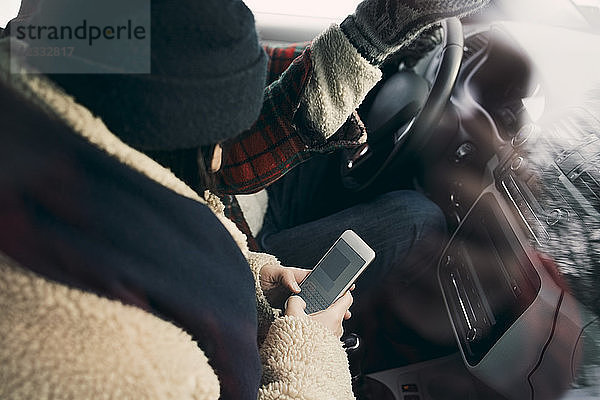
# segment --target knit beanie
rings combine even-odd
[[[266,74],[267,57],[258,41],[252,13],[241,0],[147,0],[150,7],[150,74],[113,73],[120,61],[117,56],[109,63],[92,58],[84,60],[73,58],[72,63],[84,62],[111,73],[53,74],[47,75],[78,101],[102,119],[111,130],[128,144],[142,151],[186,149],[216,143],[235,136],[251,126],[260,113]],[[42,0],[38,12],[31,17],[32,22],[58,19],[66,13],[84,12],[89,3],[79,0]],[[141,11],[129,8],[132,16]],[[23,0],[27,3],[40,0]]]

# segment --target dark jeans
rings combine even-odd
[[[357,281],[352,309],[353,316],[345,325],[346,330],[358,333],[368,342],[373,342],[384,330],[390,336],[399,324],[408,325],[424,336],[437,341],[445,341],[449,337],[435,338],[439,333],[438,323],[423,322],[423,312],[433,317],[433,309],[437,314],[434,319],[445,318],[442,324],[449,333],[447,318],[438,312],[442,305],[435,270],[440,252],[446,237],[446,223],[441,210],[423,195],[413,190],[400,190],[377,195],[360,195],[346,191],[340,183],[338,168],[339,162],[335,155],[316,157],[292,171],[269,188],[269,206],[262,231],[257,236],[264,251],[276,255],[283,265],[312,268],[344,230],[352,229],[376,251],[376,258]],[[403,340],[396,337],[391,340]]]

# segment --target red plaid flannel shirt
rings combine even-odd
[[[222,166],[216,178],[217,189],[220,194],[240,194],[257,192],[277,180],[292,168],[311,157],[315,153],[329,152],[338,148],[355,146],[359,137],[363,135],[364,129],[358,118],[357,114],[353,114],[339,131],[327,141],[319,134],[311,130],[299,111],[301,100],[312,73],[313,69],[309,46],[305,44],[281,48],[265,48],[269,58],[268,85],[265,90],[262,110],[258,119],[252,127],[235,138],[222,143],[223,151]]]

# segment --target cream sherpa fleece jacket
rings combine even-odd
[[[0,253],[0,400],[23,399],[218,399],[219,383],[204,354],[188,334],[170,323],[139,309],[49,281],[26,270]],[[339,340],[323,326],[306,317],[281,317],[270,307],[256,282],[260,332],[265,336],[260,351],[263,367],[263,385],[259,390],[259,399],[353,399],[346,355]],[[154,161],[124,144],[97,118],[42,76],[33,74],[10,74],[9,41],[0,40],[0,79],[53,118],[61,118],[70,125],[74,132],[117,159],[180,195],[205,203],[195,192]],[[272,255],[248,252],[245,236],[223,214],[222,204],[216,197],[208,195],[208,205],[231,234],[247,259],[256,277],[263,265],[278,262]],[[24,72],[25,68],[13,58],[17,68]]]

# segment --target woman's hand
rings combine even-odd
[[[349,309],[353,302],[353,298],[349,289],[344,295],[337,300],[330,306],[326,309],[309,315],[309,318],[319,322],[331,331],[335,335],[339,338],[341,338],[343,331],[342,321],[351,318],[351,313]],[[294,316],[306,316],[304,309],[306,308],[306,304],[302,298],[298,296],[291,296],[286,303],[285,315]],[[354,286],[350,289],[353,290]]]
[[[271,305],[277,307],[282,307],[285,300],[291,293],[296,294],[300,292],[299,283],[309,274],[310,270],[291,267],[286,267],[276,264],[267,264],[261,268],[260,275],[260,286]]]

